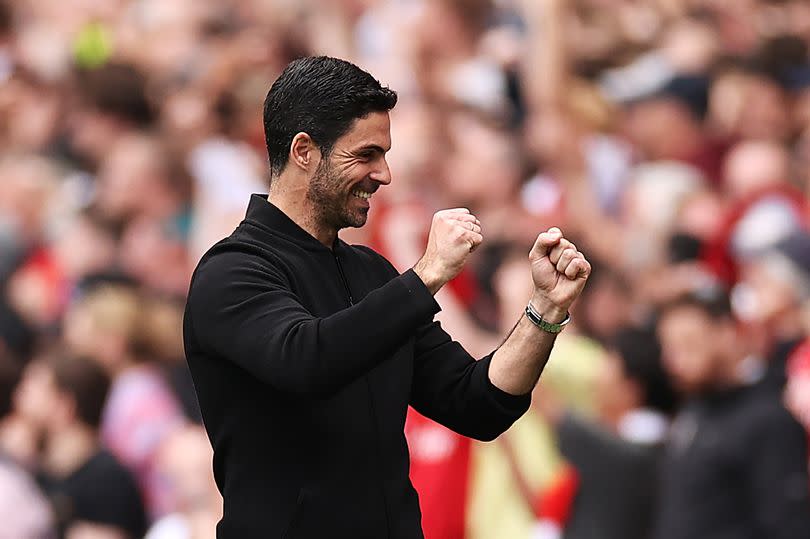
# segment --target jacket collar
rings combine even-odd
[[[326,246],[292,220],[288,215],[269,201],[267,194],[252,194],[249,203],[246,214],[245,221],[260,227],[275,235],[280,236],[308,250],[315,251],[331,251]],[[334,245],[336,249],[340,248],[341,240],[337,238]]]

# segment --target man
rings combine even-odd
[[[388,111],[395,106],[397,95],[351,63],[320,56],[293,61],[272,86],[265,101],[264,120],[271,172],[270,195],[252,196],[246,218],[231,236],[216,244],[201,260],[192,280],[184,321],[186,352],[208,433],[214,448],[214,474],[224,498],[224,516],[218,526],[218,538],[422,538],[418,498],[408,478],[408,451],[403,432],[407,405],[462,434],[484,440],[494,439],[526,411],[535,385],[570,306],[584,286],[591,266],[557,228],[540,234],[530,254],[534,290],[527,311],[498,350],[477,362],[432,321],[439,308],[432,296],[461,270],[468,256],[482,241],[480,222],[466,209],[442,210],[434,216],[425,254],[415,267],[400,275],[384,258],[366,247],[348,245],[336,237],[340,228],[365,224],[374,191],[392,182],[385,156],[391,146]]]
[[[571,466],[563,468],[552,488],[537,499],[538,511],[542,513],[569,500],[559,495],[567,491],[554,487],[574,483],[573,495],[565,506],[569,515],[565,522],[556,523],[541,519],[536,527],[537,537],[562,537],[566,539],[628,539],[649,537],[660,451],[669,423],[668,416],[675,405],[675,398],[660,360],[659,343],[651,331],[624,326],[618,330],[608,346],[606,355],[595,381],[596,421],[587,419],[564,408],[546,392],[539,395],[537,407],[554,428],[560,452]],[[554,533],[555,523],[560,528]]]
[[[51,500],[60,531],[70,537],[141,538],[146,530],[146,517],[142,498],[133,476],[113,455],[101,447],[98,430],[110,380],[102,368],[92,360],[79,357],[55,356],[33,361],[27,367],[15,395],[15,405],[19,414],[33,425],[43,435],[44,447],[41,459],[40,481],[45,492]]]
[[[806,439],[801,427],[782,406],[780,392],[764,378],[764,365],[750,354],[746,336],[733,321],[727,296],[713,294],[705,296],[687,296],[665,307],[658,323],[664,364],[689,399],[673,424],[664,462],[659,512],[654,537],[658,539],[688,539],[701,537],[792,539],[806,538],[810,527],[810,502],[808,487]]]

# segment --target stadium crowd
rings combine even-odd
[[[488,354],[514,324],[531,292],[526,254],[537,232],[558,225],[593,262],[594,272],[553,352],[529,413],[498,441],[478,444],[410,412],[406,430],[427,539],[572,538],[806,538],[810,532],[807,432],[810,424],[810,3],[802,0],[45,0],[0,0],[0,516],[0,539],[199,539],[213,537],[222,504],[211,473],[211,454],[184,359],[181,324],[191,270],[204,252],[242,220],[250,193],[267,191],[268,168],[261,121],[262,100],[285,64],[300,56],[326,54],[352,60],[400,94],[392,116],[391,184],[374,195],[367,227],[342,231],[343,239],[372,246],[403,271],[421,256],[433,211],[465,205],[482,220],[485,241],[463,273],[439,294],[441,324],[475,356]]]

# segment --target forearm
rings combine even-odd
[[[506,339],[493,356],[489,372],[491,383],[503,391],[513,395],[523,395],[532,392],[549,358],[556,336],[539,328],[522,313],[518,322]],[[531,300],[534,307],[543,315],[544,319],[554,322],[561,322],[567,313],[540,298],[535,297]]]

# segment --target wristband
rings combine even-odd
[[[539,314],[529,301],[525,310],[525,314],[530,321],[540,329],[549,333],[556,334],[560,333],[571,320],[570,314],[567,311],[564,320],[558,323],[552,323],[544,320],[541,314]]]

